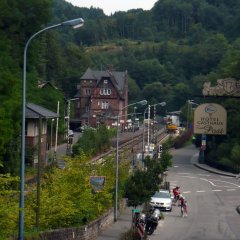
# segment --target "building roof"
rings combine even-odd
[[[38,84],[38,88],[44,88],[47,86],[53,87],[52,88],[57,90],[58,89],[54,84],[49,81],[45,82],[39,82]]]
[[[47,109],[43,107],[32,103],[28,103],[26,107],[26,118],[39,118],[40,116],[44,118],[56,118],[60,116],[58,114]]]
[[[125,72],[120,72],[105,70],[107,71],[99,71],[93,70],[90,68],[88,68],[81,78],[81,79],[86,80],[97,80],[97,85],[101,79],[104,78],[109,78],[113,81],[112,82],[118,91],[121,96],[123,96],[124,92],[124,88],[126,83],[126,77],[127,73]]]
[[[166,114],[173,115],[180,115],[182,113],[180,109],[179,111],[166,112],[168,113]]]

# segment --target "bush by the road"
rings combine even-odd
[[[91,157],[108,149],[109,149],[110,145],[110,138],[112,134],[106,127],[104,124],[97,129],[93,129],[91,128],[84,130],[83,135],[73,147],[72,150],[74,155],[79,155],[82,150],[87,156]]]
[[[177,136],[174,140],[173,146],[177,149],[183,147],[187,141],[188,142],[192,137],[192,131],[190,128],[189,130],[182,132],[181,135]]]

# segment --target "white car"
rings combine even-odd
[[[151,198],[150,205],[153,207],[162,209],[171,211],[172,209],[172,200],[170,192],[167,190],[160,190],[156,192],[155,193]]]

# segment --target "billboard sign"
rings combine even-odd
[[[94,192],[98,192],[103,191],[106,183],[106,176],[90,176],[90,183],[94,191]]]
[[[225,108],[218,104],[212,103],[208,103],[206,104],[202,104],[197,107],[194,112],[194,133],[197,134],[218,135],[226,135],[227,129],[227,114]]]

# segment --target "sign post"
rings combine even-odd
[[[202,104],[197,107],[194,112],[194,132],[195,134],[216,135],[226,135],[227,125],[227,114],[225,109],[221,105],[213,103],[208,103],[206,104]]]
[[[201,142],[201,146],[199,156],[199,161],[200,163],[204,163],[205,153],[204,155],[207,145],[207,135],[226,135],[227,129],[227,114],[225,109],[221,105],[213,103],[208,103],[206,104],[202,104],[197,107],[194,112],[194,134],[200,134],[202,135]]]

